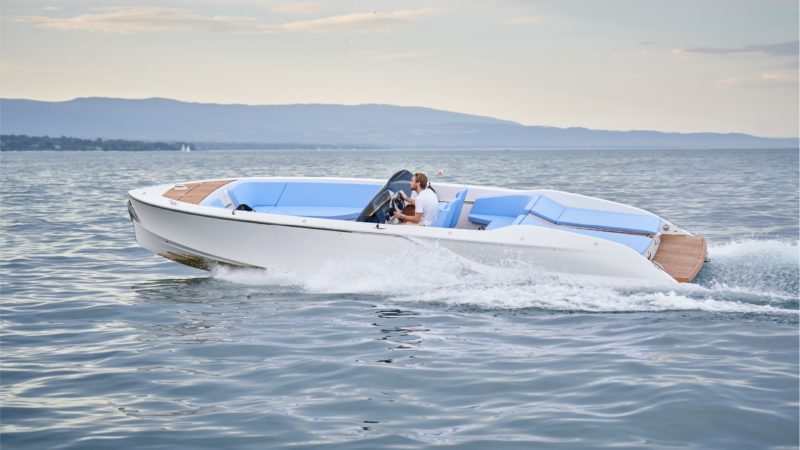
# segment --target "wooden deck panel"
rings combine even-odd
[[[162,195],[165,197],[174,200],[178,200],[184,195],[190,191],[197,183],[186,183],[184,188],[181,189],[174,187],[169,190]]]
[[[217,180],[219,181],[214,181],[190,183],[185,183],[185,189],[181,189],[174,187],[163,194],[167,198],[188,203],[198,204],[204,200],[210,193],[223,186],[235,180]]]
[[[707,242],[705,238],[701,236],[661,235],[658,249],[653,261],[657,263],[671,276],[679,282],[690,282],[695,278],[705,262],[707,255]]]

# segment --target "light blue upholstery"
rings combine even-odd
[[[213,198],[215,199],[206,202],[205,200],[202,205],[207,206],[221,208],[225,208],[225,206],[223,202],[218,198]]]
[[[562,227],[554,227],[554,229],[576,233],[594,237],[619,243],[627,246],[642,254],[646,252],[652,242],[650,237],[639,235],[623,234],[610,232]]]
[[[287,184],[286,182],[262,182],[255,181],[251,182],[243,182],[232,187],[227,191],[233,203],[234,208],[242,204],[246,204],[255,209],[261,206],[275,206],[280,198]]]
[[[514,222],[514,224],[528,225],[546,228],[553,228],[554,226],[552,223],[543,221],[535,218],[528,214],[524,215],[520,215]]]
[[[527,213],[539,197],[539,195],[509,195],[505,196],[485,197],[476,198],[472,208],[471,213],[479,216],[485,215],[496,216],[506,216],[515,217],[523,213]]]
[[[658,217],[651,215],[606,211],[570,207],[566,207],[543,195],[531,210],[531,214],[556,224],[601,230],[645,234],[657,234],[661,223]]]
[[[528,215],[522,216],[516,221],[517,224],[534,226],[547,228],[590,236],[619,243],[629,247],[641,254],[645,253],[652,243],[652,239],[648,236],[625,234],[595,230],[591,230],[555,225],[548,222],[544,222]]]
[[[489,224],[484,228],[487,230],[492,230],[498,228],[500,228],[514,224],[516,218],[508,216],[491,216],[493,218]]]
[[[244,203],[249,205],[257,212],[308,217],[348,220],[355,220],[362,210],[381,186],[377,184],[358,184],[311,182],[262,182],[257,181],[241,183],[231,188],[228,192],[235,207]]]
[[[338,207],[353,207],[363,209],[369,201],[378,191],[381,185],[364,184],[325,183],[318,182],[294,182],[288,183],[277,205],[281,207],[288,206],[315,206]]]
[[[611,212],[574,208],[565,208],[563,212],[556,222],[557,224],[564,225],[589,228],[612,231],[647,234],[657,234],[662,220],[655,216],[617,212]]]
[[[522,214],[527,215],[528,212],[539,199],[540,195],[508,195],[506,196],[482,197],[476,199],[470,212],[469,216],[469,220],[474,223],[485,225],[487,230],[513,224],[517,217]]]
[[[430,225],[433,227],[446,227],[445,224],[449,222],[453,204],[451,203],[441,203],[439,207],[437,217],[435,221]]]
[[[451,214],[451,218],[449,228],[454,228],[457,224],[459,217],[460,217],[463,206],[468,190],[466,187],[457,193],[452,203],[453,205],[453,210]]]
[[[469,219],[471,222],[483,225],[489,225],[494,219],[505,217],[510,217],[508,216],[501,216],[481,214],[475,214],[471,213],[469,216]]]
[[[449,203],[445,203],[440,206],[439,209],[436,221],[430,226],[437,227],[453,228],[457,224],[467,192],[467,188],[464,188],[456,194],[453,201]]]
[[[266,212],[274,214],[308,217],[347,220],[354,220],[358,217],[363,208],[361,207],[345,207],[323,206],[281,206],[279,205]]]
[[[530,211],[533,214],[539,217],[554,223],[557,223],[557,221],[564,210],[564,206],[559,203],[552,200],[548,197],[542,196]]]

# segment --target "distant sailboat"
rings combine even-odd
[[[184,152],[190,152],[191,150],[190,146],[187,144],[182,144],[181,150],[179,151]]]

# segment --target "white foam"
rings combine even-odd
[[[797,241],[776,240],[772,239],[766,240],[747,239],[743,240],[737,240],[716,244],[709,245],[709,256],[714,259],[719,259],[723,261],[747,260],[751,262],[754,258],[760,262],[766,262],[772,265],[792,265],[796,267],[800,264],[800,255]]]
[[[629,292],[608,287],[584,286],[565,284],[510,285],[472,286],[458,292],[442,289],[417,295],[398,296],[394,300],[440,302],[450,304],[471,304],[488,308],[518,309],[523,308],[537,308],[555,310],[607,312],[695,310],[718,312],[793,313],[797,312],[768,305],[760,305],[741,302],[716,299],[712,297],[696,298],[677,291]]]
[[[702,271],[705,286],[718,292],[737,293],[754,296],[765,296],[778,301],[798,299],[798,280],[800,276],[800,255],[796,241],[766,240],[747,239],[722,243],[710,246],[709,253],[711,260]]]
[[[776,304],[797,301],[799,295],[788,291],[797,284],[799,263],[796,244],[783,241],[742,241],[712,246],[709,252],[713,261],[708,267],[713,276],[707,285],[685,284],[663,288],[587,284],[575,280],[565,281],[533,271],[520,265],[506,268],[496,268],[477,265],[439,247],[423,254],[414,246],[403,247],[391,255],[376,254],[366,259],[344,258],[328,265],[310,276],[301,277],[293,274],[262,270],[219,268],[212,273],[215,278],[239,284],[270,286],[295,286],[309,293],[342,293],[383,295],[394,301],[475,305],[480,307],[512,309],[523,308],[599,312],[638,311],[697,310],[717,312],[797,314],[797,310]],[[783,275],[777,281],[787,286],[761,286],[759,281],[753,283],[752,261],[758,261],[758,271],[764,267]],[[774,278],[764,282],[775,282]]]
[[[253,269],[237,268],[222,266],[217,266],[210,272],[213,278],[237,284],[256,286],[291,286],[302,287],[303,283],[302,278],[292,273],[258,269]]]

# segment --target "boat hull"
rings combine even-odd
[[[359,260],[373,261],[378,263],[411,257],[436,257],[437,252],[441,255],[453,255],[467,262],[487,266],[524,268],[545,274],[596,281],[659,283],[675,284],[675,280],[643,256],[620,244],[577,234],[527,226],[513,226],[491,231],[388,225],[286,216],[212,208],[187,204],[153,196],[138,195],[132,191],[129,205],[137,241],[145,248],[168,259],[208,271],[216,265],[260,268],[308,275],[324,268]]]

